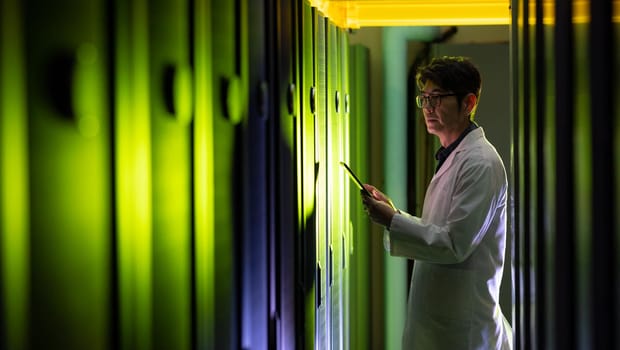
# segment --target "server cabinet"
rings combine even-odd
[[[299,88],[297,96],[299,116],[296,140],[297,158],[298,227],[300,231],[298,245],[298,264],[297,277],[298,283],[301,287],[300,295],[298,301],[297,327],[298,340],[297,349],[315,349],[315,307],[320,301],[316,298],[321,286],[320,279],[321,274],[317,258],[317,207],[316,194],[318,190],[317,183],[317,166],[315,133],[316,123],[316,72],[315,57],[314,10],[304,1],[299,1],[298,20],[297,24],[299,41],[297,45],[298,53],[297,63]]]
[[[328,23],[326,29],[326,57],[327,92],[326,107],[327,112],[326,121],[326,158],[327,178],[325,190],[327,205],[326,248],[328,267],[328,313],[330,333],[329,341],[332,349],[339,349],[342,342],[342,268],[342,259],[343,211],[343,205],[341,196],[343,173],[339,165],[343,155],[341,139],[342,135],[342,121],[340,112],[341,86],[340,74],[339,45],[338,29],[332,24]]]
[[[243,120],[241,135],[243,141],[242,170],[242,187],[243,215],[242,238],[240,302],[241,312],[241,349],[267,349],[269,338],[269,288],[268,265],[269,261],[268,248],[269,237],[268,232],[268,156],[267,158],[269,98],[267,67],[267,47],[265,38],[267,31],[268,11],[265,6],[266,1],[249,1],[247,12],[253,15],[247,17],[247,38],[248,58],[248,91],[249,97],[247,118]]]
[[[617,347],[618,309],[618,260],[615,251],[618,241],[617,208],[614,204],[617,194],[618,177],[613,171],[618,169],[617,141],[613,136],[618,134],[617,85],[618,60],[617,41],[618,25],[613,20],[613,5],[611,1],[575,2],[554,1],[549,8],[541,0],[513,1],[513,37],[514,111],[513,130],[514,170],[513,177],[515,249],[515,297],[516,349],[608,349]]]
[[[152,251],[152,343],[154,349],[189,349],[191,344],[191,279],[192,197],[192,155],[191,120],[193,115],[192,106],[192,73],[190,67],[190,1],[153,0],[149,5],[149,81],[152,146]]]
[[[350,177],[337,165],[339,170],[341,210],[341,228],[340,247],[341,261],[340,265],[342,290],[341,301],[341,348],[350,349],[350,307],[351,303],[350,292],[350,264],[352,249],[352,213],[351,200],[355,200],[350,195],[350,189],[357,193],[355,185],[351,186]],[[338,43],[338,59],[340,88],[336,107],[339,114],[340,124],[340,159],[351,164],[351,135],[352,131],[350,127],[351,122],[350,107],[349,43],[346,29],[339,28],[337,33]]]
[[[25,67],[24,58],[24,30],[22,2],[17,0],[0,1],[0,287],[0,348],[15,349],[21,350],[27,348],[29,289],[29,234],[28,153]]]
[[[192,268],[192,336],[194,347],[201,349],[213,349],[215,342],[215,263],[215,180],[214,164],[215,152],[215,117],[213,101],[216,100],[215,96],[214,79],[212,51],[212,9],[210,0],[196,0],[191,2],[193,10],[192,23],[191,61],[194,73],[193,86],[194,93],[192,142],[193,150],[193,207]]]
[[[118,342],[115,347],[123,349],[148,349],[152,347],[152,206],[152,149],[149,65],[148,9],[146,0],[120,1],[114,1],[113,23],[114,27],[113,71],[114,131],[114,204],[116,224],[114,229],[115,245],[115,264],[112,269],[116,275],[115,287],[118,291],[114,300],[115,305]]]
[[[29,193],[30,229],[26,269],[20,270],[29,280],[29,293],[23,296],[28,308],[28,339],[30,348],[63,349],[106,349],[113,346],[110,336],[113,332],[114,311],[109,306],[113,296],[111,267],[113,263],[112,242],[112,176],[110,134],[110,113],[107,74],[108,70],[107,9],[104,1],[85,2],[68,0],[52,2],[33,0],[23,3],[26,53],[28,129],[28,161],[29,175],[26,179]]]
[[[293,23],[294,4],[290,1],[273,0],[268,2],[270,24],[267,37],[268,41],[270,89],[272,111],[268,122],[270,136],[269,148],[270,212],[270,262],[270,346],[279,349],[293,348],[295,344],[295,266],[296,262],[295,243],[297,233],[296,224],[296,201],[295,142],[296,114],[290,103],[295,92],[294,62],[295,58],[294,47],[295,43]]]
[[[369,221],[361,203],[359,191],[353,186],[349,194],[352,229],[350,236],[351,255],[349,266],[350,285],[349,292],[349,332],[350,342],[347,348],[354,349],[368,349],[370,342],[370,315],[369,311],[370,299],[370,283],[369,276],[370,266]],[[369,179],[369,132],[368,127],[369,61],[369,54],[368,49],[360,45],[352,45],[349,49],[350,98],[348,102],[349,106],[350,150],[350,165],[358,174],[361,179]]]
[[[331,281],[331,264],[328,236],[328,210],[327,183],[328,179],[327,138],[327,71],[327,19],[317,12],[314,18],[315,68],[316,94],[315,129],[315,158],[317,162],[316,201],[317,249],[316,250],[317,261],[316,292],[317,298],[315,316],[316,327],[315,346],[321,349],[327,349],[331,341],[330,333],[331,329],[330,316],[330,289],[328,285]]]
[[[212,48],[212,83],[214,87],[212,100],[214,157],[213,162],[213,179],[214,205],[213,209],[214,221],[214,240],[215,296],[214,319],[215,335],[214,340],[215,348],[238,348],[239,330],[238,314],[240,257],[241,221],[237,216],[242,210],[242,176],[242,151],[241,124],[247,113],[247,55],[245,42],[247,19],[245,12],[247,0],[236,1],[212,1],[211,18]]]

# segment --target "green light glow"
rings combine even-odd
[[[62,1],[62,5],[37,1],[31,5],[39,9],[23,18],[26,24],[37,29],[25,31],[27,72],[28,158],[29,172],[21,178],[29,187],[29,245],[28,258],[29,270],[23,275],[29,279],[30,289],[26,295],[29,308],[28,339],[31,348],[78,348],[103,349],[109,347],[109,333],[111,324],[110,298],[111,214],[110,147],[109,120],[100,122],[98,131],[87,136],[80,133],[80,112],[93,111],[100,119],[109,116],[106,62],[107,55],[96,53],[108,49],[102,1],[83,3]],[[45,84],[43,78],[52,67],[48,65],[60,58],[66,59],[67,67],[49,81],[53,86]],[[66,108],[49,103],[52,89],[60,91]],[[67,10],[78,15],[67,20]],[[59,84],[61,80],[72,85]]]
[[[213,171],[214,163],[213,118],[212,82],[211,31],[211,11],[210,0],[196,0],[194,13],[195,35],[194,44],[195,78],[194,83],[196,99],[195,106],[194,135],[194,174],[195,182],[194,187],[195,223],[196,309],[196,323],[197,349],[214,349],[214,272],[214,175]]]
[[[300,128],[302,133],[299,142],[303,142],[299,148],[303,181],[302,186],[303,212],[303,216],[307,218],[314,214],[315,206],[315,117],[310,106],[310,93],[314,85],[314,67],[310,64],[303,64],[301,70],[303,86],[300,87],[301,101],[304,102],[298,105],[302,109],[300,121]],[[304,46],[302,62],[313,62],[312,40],[313,36],[312,29],[312,12],[310,6],[304,2],[303,9],[303,28],[302,35],[304,35],[302,42]]]
[[[343,231],[343,222],[344,216],[342,198],[343,180],[346,176],[339,165],[339,161],[346,160],[342,151],[342,118],[336,107],[337,98],[340,93],[341,83],[339,73],[339,46],[338,29],[330,22],[327,27],[327,105],[327,119],[326,132],[327,138],[326,151],[327,155],[326,166],[327,170],[326,193],[326,198],[328,210],[327,215],[327,236],[328,254],[331,254],[331,260],[329,265],[331,269],[331,285],[328,280],[329,290],[328,302],[330,310],[327,317],[330,319],[331,335],[330,343],[332,348],[337,348],[341,347],[339,334],[342,330],[342,302],[341,297],[343,293],[341,262],[342,257],[341,238]]]
[[[147,8],[145,0],[137,0],[127,3],[123,1],[117,1],[118,14],[117,55],[116,90],[117,94],[116,117],[116,153],[117,203],[120,292],[121,344],[123,349],[147,350],[151,348],[151,279],[152,228],[151,217],[151,145],[150,132],[148,44]]]
[[[3,343],[12,349],[27,349],[27,298],[29,294],[28,237],[29,232],[28,217],[29,197],[27,184],[28,174],[27,147],[27,119],[26,115],[21,23],[20,2],[16,0],[9,0],[0,2],[0,77],[0,160],[0,253],[2,272],[1,288],[0,295],[4,298],[0,302],[4,307],[4,319],[2,332],[6,337]]]
[[[191,120],[193,115],[192,96],[192,78],[189,63],[189,27],[184,24],[189,23],[188,1],[153,0],[149,2],[150,41],[158,44],[149,46],[151,99],[152,179],[152,207],[153,211],[152,250],[152,301],[154,306],[152,313],[152,342],[158,349],[190,349],[192,342],[192,303],[191,299],[192,247],[192,167]],[[157,98],[157,91],[163,92],[159,95],[165,99]]]
[[[369,219],[364,213],[358,190],[351,190],[349,196],[350,200],[352,225],[350,237],[351,251],[351,280],[350,337],[351,341],[349,349],[370,349],[368,342],[368,332],[370,328],[370,279],[369,274],[370,266]],[[350,48],[351,95],[350,102],[350,142],[351,146],[350,163],[362,180],[368,182],[369,147],[368,136],[368,110],[369,105],[367,101],[368,91],[368,51],[360,45],[355,45]]]
[[[327,118],[326,107],[327,84],[324,70],[320,72],[320,67],[326,67],[326,57],[325,22],[323,17],[317,15],[313,18],[315,31],[315,60],[319,69],[315,69],[316,95],[315,134],[315,159],[318,163],[315,195],[316,207],[316,253],[317,265],[321,270],[320,281],[316,282],[321,286],[317,292],[320,303],[315,310],[315,317],[316,339],[315,348],[327,348],[327,316],[327,263],[327,220],[326,216],[327,210],[326,188],[327,176],[327,165],[326,142],[327,138],[326,129]]]
[[[350,256],[352,245],[352,238],[353,234],[351,217],[350,188],[350,180],[348,176],[341,171],[340,180],[340,199],[342,207],[342,216],[341,221],[342,229],[342,234],[339,240],[340,247],[339,251],[341,256],[339,265],[342,270],[342,297],[341,301],[342,305],[341,316],[342,347],[346,349],[350,348],[350,312],[351,306],[350,289]],[[345,102],[349,93],[349,45],[347,32],[340,28],[337,33],[339,40],[339,57],[340,91],[339,108],[341,123],[341,159],[345,159],[350,165],[350,150],[351,134],[349,109]]]
[[[316,208],[315,193],[315,132],[314,115],[311,110],[310,101],[310,92],[314,84],[314,65],[304,63],[313,61],[312,41],[313,36],[312,27],[312,10],[308,4],[304,2],[302,10],[302,32],[303,38],[301,42],[303,46],[302,55],[302,64],[298,66],[299,72],[302,84],[299,89],[301,95],[299,107],[301,111],[299,120],[300,126],[300,134],[298,151],[299,173],[302,177],[301,184],[301,203],[303,235],[316,235],[315,212]],[[309,288],[305,295],[304,304],[305,325],[303,336],[305,340],[305,349],[315,349],[315,307],[316,283]],[[313,254],[312,259],[305,259],[316,264],[316,252],[307,250],[307,254]],[[315,240],[315,237],[301,237],[308,245]],[[315,271],[314,267],[309,271]]]

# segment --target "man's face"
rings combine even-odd
[[[431,81],[427,81],[421,90],[420,94],[426,98],[422,109],[428,132],[437,136],[452,132],[462,126],[465,117],[463,108],[459,109],[459,104],[455,95],[444,96],[454,92],[448,91],[442,89]]]

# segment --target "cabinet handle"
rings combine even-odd
[[[48,73],[48,86],[52,104],[61,116],[73,122],[80,134],[86,137],[95,137],[99,132],[102,107],[102,93],[103,89],[98,50],[96,46],[90,43],[84,43],[73,51],[58,53],[51,61]]]
[[[191,69],[187,64],[178,64],[176,65],[168,65],[164,70],[164,82],[163,86],[164,92],[164,99],[167,111],[176,118],[178,122],[184,125],[190,123],[193,118],[193,92],[192,88],[193,82],[193,77]]]

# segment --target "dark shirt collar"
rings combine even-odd
[[[478,127],[478,126],[474,121],[470,121],[469,125],[461,134],[456,140],[447,147],[441,147],[436,151],[435,157],[438,161],[437,167],[435,172],[437,172],[449,156],[460,143],[466,135]]]

